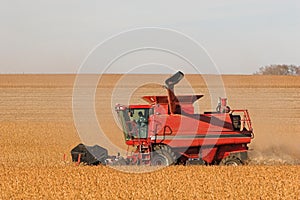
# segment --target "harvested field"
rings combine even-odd
[[[69,154],[70,150],[81,141],[75,127],[72,111],[72,95],[75,76],[71,75],[0,75],[0,145],[2,150],[0,158],[0,199],[46,199],[69,198],[91,199],[95,198],[106,199],[164,199],[168,198],[179,199],[252,199],[299,199],[300,183],[300,77],[270,76],[223,76],[228,102],[232,108],[248,109],[253,122],[255,137],[251,145],[250,155],[252,159],[249,166],[235,167],[229,167],[173,166],[150,173],[138,174],[129,174],[105,167],[74,166],[67,157],[67,162],[62,161],[64,153]],[[165,90],[156,84],[147,84],[140,87],[135,85],[140,79],[151,80],[154,75],[130,75],[126,84],[121,84],[115,96],[114,91],[115,86],[122,76],[118,75],[103,75],[96,90],[96,111],[102,130],[113,143],[120,148],[125,149],[122,133],[114,121],[112,105],[114,101],[136,103],[144,103],[139,97],[145,95],[165,95]],[[213,107],[209,93],[204,82],[195,75],[187,75],[186,79],[193,87],[196,93],[201,93],[206,96],[198,103],[200,111],[209,110]],[[184,84],[178,85],[178,93],[184,93],[188,86]],[[133,91],[129,99],[123,96],[129,88]],[[155,75],[157,80],[163,81],[167,75]],[[96,142],[92,136],[88,142]]]

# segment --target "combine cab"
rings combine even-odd
[[[204,95],[192,95],[176,96],[174,92],[174,87],[184,76],[183,72],[178,72],[165,81],[167,93],[167,96],[144,96],[143,99],[149,104],[143,105],[116,105],[115,109],[118,115],[119,121],[122,126],[126,144],[135,147],[135,151],[125,158],[123,163],[129,164],[152,165],[190,164],[209,165],[215,164],[224,165],[239,165],[244,164],[247,160],[248,145],[253,137],[253,132],[249,115],[247,110],[231,110],[227,103],[227,98],[220,98],[219,103],[215,112],[205,112],[201,114],[194,113],[194,103]]]

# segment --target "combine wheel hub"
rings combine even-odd
[[[151,160],[151,165],[156,166],[166,166],[170,165],[169,160],[165,155],[159,154],[154,154],[152,159]]]
[[[168,166],[174,164],[176,159],[175,155],[169,147],[165,146],[161,146],[154,152],[153,152],[151,160],[151,165],[155,166],[159,165],[164,166]]]
[[[242,161],[237,157],[234,155],[230,155],[225,158],[221,160],[220,165],[227,166],[236,166],[243,165]]]

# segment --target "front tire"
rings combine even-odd
[[[155,153],[153,156],[153,158],[151,160],[151,165],[154,166],[166,166],[170,165],[169,160],[165,155]]]
[[[154,166],[167,166],[171,165],[175,163],[176,157],[174,153],[169,147],[165,146],[161,146],[154,152],[153,152],[151,160],[151,165]]]

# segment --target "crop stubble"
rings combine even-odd
[[[46,198],[117,198],[123,199],[160,198],[164,199],[168,197],[181,199],[202,198],[227,198],[231,199],[242,198],[264,199],[273,198],[280,198],[295,199],[299,198],[300,172],[299,168],[300,116],[300,77],[246,76],[223,76],[229,103],[232,108],[247,108],[252,118],[256,136],[251,146],[252,165],[234,168],[228,167],[173,166],[152,173],[138,174],[126,174],[103,166],[95,167],[78,167],[62,161],[64,152],[69,154],[70,149],[80,141],[73,122],[72,113],[72,88],[74,79],[74,75],[0,75],[0,117],[1,137],[0,144],[1,148],[0,165],[0,199],[6,199],[15,198],[19,199]],[[114,86],[120,75],[104,75],[101,80],[96,95],[96,111],[103,130],[114,143],[121,148],[125,148],[122,134],[113,119],[110,96]],[[206,96],[198,103],[201,111],[211,109],[209,94],[204,83],[196,75],[187,75],[187,79],[193,86],[197,94],[203,92]],[[164,96],[165,92],[160,86],[151,84],[136,88],[129,102],[134,103],[142,103],[139,97],[143,95],[159,94]],[[134,79],[141,77],[132,75],[132,82],[122,86],[125,91],[128,87],[135,88]],[[186,85],[178,85],[178,93],[184,93]],[[161,75],[163,81],[167,76]],[[127,101],[125,97],[119,101]]]

